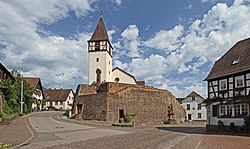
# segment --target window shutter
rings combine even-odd
[[[217,105],[213,105],[212,108],[212,115],[213,117],[217,117],[218,115],[218,110]]]

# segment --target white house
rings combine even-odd
[[[205,79],[208,83],[208,100],[210,101],[208,104],[208,120],[207,130],[215,129],[218,124],[218,121],[222,121],[225,127],[229,127],[233,122],[237,129],[241,129],[245,117],[249,116],[250,110],[249,106],[250,90],[250,37],[237,43],[223,55],[220,59],[216,61],[212,69],[206,79]]]
[[[29,83],[32,88],[33,88],[33,92],[32,96],[35,100],[34,104],[33,102],[32,105],[32,109],[37,110],[42,110],[43,108],[43,104],[45,97],[43,90],[43,88],[40,78],[26,77],[22,78],[28,83]]]
[[[50,89],[48,90],[44,90],[44,91],[46,98],[46,108],[54,108],[60,110],[65,110],[70,111],[72,108],[74,99],[74,95],[72,89],[56,89],[52,90]]]
[[[112,68],[112,52],[113,48],[110,41],[105,27],[104,22],[101,15],[95,30],[93,34],[88,42],[88,69],[89,69],[88,73],[89,85],[94,84],[98,82],[113,82],[120,83],[133,84],[137,84],[137,82],[134,77],[132,75],[117,67],[113,69]]]
[[[206,103],[203,103],[205,99],[201,96],[195,92],[194,91],[187,95],[187,97],[183,100],[182,101],[182,106],[186,111],[186,119],[189,120],[206,120],[207,118],[207,116]]]

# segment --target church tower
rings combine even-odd
[[[100,16],[100,18],[93,34],[91,38],[88,42],[88,60],[89,64],[88,73],[88,82],[90,85],[94,82],[97,82],[97,80],[101,82],[111,82],[112,80],[112,52],[113,48],[111,44],[103,21],[102,16]]]

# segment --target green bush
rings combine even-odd
[[[236,130],[236,128],[234,122],[231,122],[230,125],[230,129],[234,131]]]
[[[248,131],[250,131],[250,116],[248,116],[244,118],[244,125],[243,123],[244,128]]]
[[[126,113],[125,112],[124,121],[127,123],[131,122],[133,118],[135,115],[136,114],[132,114]]]
[[[0,149],[10,148],[12,146],[10,144],[2,142],[0,142]]]
[[[224,129],[224,125],[223,121],[219,120],[218,119],[218,123],[217,121],[219,129],[222,130]]]

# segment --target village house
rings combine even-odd
[[[187,96],[184,100],[183,99],[181,104],[182,106],[186,111],[186,120],[196,120],[200,121],[201,120],[205,120],[207,119],[206,104],[205,102],[204,104],[205,99],[197,93],[193,91],[188,95]]]
[[[53,108],[59,110],[65,110],[69,111],[73,108],[72,107],[74,99],[74,94],[72,89],[47,89],[49,90],[44,90],[45,96],[46,97],[45,101],[46,103],[45,107],[48,108]]]
[[[208,82],[208,103],[207,111],[208,109],[207,122],[207,131],[219,129],[217,128],[218,123],[225,125],[225,129],[229,129],[229,126],[234,124],[239,131],[240,129],[241,131],[245,116],[249,116],[250,110],[249,106],[250,100],[250,53],[250,38],[238,42],[230,49],[218,60],[215,63],[212,69],[208,75],[205,80]]]
[[[108,123],[116,123],[123,122],[126,114],[130,114],[134,115],[133,120],[137,123],[153,123],[162,122],[168,119],[174,119],[175,122],[179,123],[185,121],[185,111],[177,101],[172,93],[166,90],[161,90],[153,87],[145,86],[145,81],[137,81],[134,76],[123,70],[117,67],[112,70],[112,52],[113,48],[110,42],[103,20],[101,15],[96,28],[88,43],[88,52],[89,62],[88,67],[89,85],[81,84],[78,85],[75,99],[73,113],[82,119],[106,121]]]
[[[0,63],[0,82],[4,82],[8,79],[12,79],[10,80],[15,81],[15,79],[7,69],[6,69],[2,63]],[[2,94],[4,94],[5,89],[1,88],[0,89],[0,113],[2,112],[3,108],[3,99]]]
[[[35,110],[42,110],[43,108],[43,103],[45,98],[43,90],[43,88],[40,78],[28,77],[23,77],[23,81],[24,80],[32,87],[33,91],[32,96],[35,100],[34,104],[33,102],[32,105],[32,109]]]

